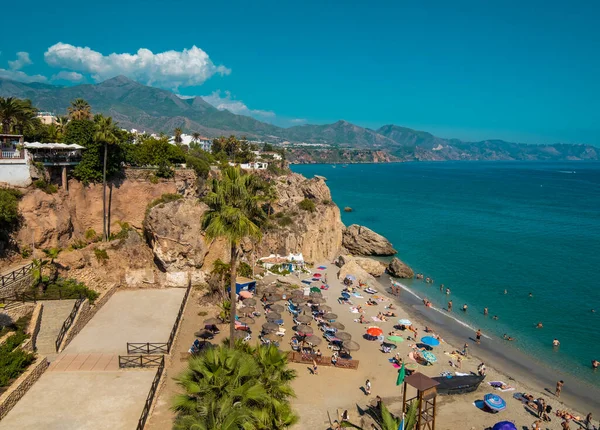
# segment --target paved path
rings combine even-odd
[[[42,318],[39,333],[36,339],[36,344],[37,352],[42,355],[47,356],[50,362],[56,357],[56,349],[55,342],[64,322],[71,312],[76,300],[45,300],[43,304]]]
[[[119,371],[119,364],[118,354],[103,354],[99,353],[79,354],[65,354],[63,353],[57,357],[57,359],[51,363],[47,371],[48,372],[58,372],[87,371]]]

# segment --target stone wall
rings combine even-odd
[[[30,289],[33,279],[30,271],[28,274],[19,279],[12,281],[9,276],[5,276],[5,281],[11,283],[4,287],[0,287],[0,297],[9,297],[13,296],[17,293],[21,293],[26,291]]]
[[[36,341],[41,325],[43,309],[43,303],[37,303],[26,331],[26,333],[30,335],[29,339],[26,340],[21,347],[24,350],[30,352],[34,352],[36,348]]]
[[[7,305],[7,307],[0,312],[0,317],[4,326],[11,322],[16,322],[20,318],[32,314],[36,305],[33,302],[17,303],[12,302]]]
[[[2,159],[0,162],[0,184],[5,183],[12,186],[21,187],[25,187],[31,185],[31,180],[29,166],[24,159]]]
[[[0,420],[5,417],[8,413],[25,394],[29,389],[41,376],[47,368],[49,363],[45,357],[38,357],[36,361],[30,365],[28,369],[15,381],[11,385],[7,391],[0,396]]]
[[[119,286],[116,286],[103,293],[98,297],[93,305],[87,299],[82,303],[73,323],[65,336],[63,341],[59,348],[59,352],[63,351],[73,338],[79,333],[98,311],[112,296],[116,291]]]

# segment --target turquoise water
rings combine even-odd
[[[325,176],[335,202],[340,208],[351,206],[355,212],[342,213],[343,223],[364,225],[387,237],[398,251],[398,256],[416,271],[434,279],[433,285],[414,280],[405,283],[421,296],[426,296],[439,307],[445,307],[449,296],[453,301],[454,314],[474,327],[481,327],[485,334],[500,337],[505,333],[517,339],[511,344],[554,366],[560,367],[600,386],[600,372],[591,372],[591,358],[600,359],[600,163],[446,162],[439,163],[365,164],[333,167],[329,165],[297,165],[292,169],[309,177],[316,174]],[[440,283],[451,289],[451,295],[440,292]],[[561,342],[560,348],[553,348],[552,341],[556,336]],[[467,314],[460,311],[463,304],[468,304]],[[535,323],[542,321],[544,327],[536,330]],[[484,307],[489,307],[489,317],[483,314]]]

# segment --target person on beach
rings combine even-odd
[[[478,366],[477,371],[480,377],[481,376],[485,376],[486,372],[486,368],[484,363],[483,362]]]
[[[365,391],[366,395],[370,395],[371,393],[371,383],[369,379],[367,379],[365,383]]]
[[[465,343],[463,347],[462,355],[466,357],[468,356],[468,343]]]
[[[478,329],[476,333],[476,343],[479,344],[480,344],[481,338],[482,332],[481,334],[481,329]]]
[[[570,430],[570,427],[569,420],[566,420],[561,423],[561,425],[563,430]]]
[[[586,416],[585,423],[585,430],[593,430],[594,428],[594,427],[592,423],[592,414],[591,412]]]
[[[344,411],[341,416],[341,420],[344,421],[348,421],[349,419],[349,414],[348,410],[344,410]]]
[[[534,295],[530,292],[529,294],[529,298],[532,298],[533,296]]]
[[[560,346],[560,341],[559,343],[558,339],[555,338],[553,341],[553,346],[556,347]]]
[[[336,366],[338,359],[339,354],[337,353],[339,352],[335,351],[332,356],[331,358],[331,362],[334,367]]]
[[[540,397],[537,401],[537,405],[538,415],[539,418],[542,418],[545,411],[546,404],[544,399]]]
[[[452,302],[451,299],[448,303],[447,307],[448,311],[448,312],[452,312]]]
[[[563,384],[564,386],[564,382],[565,381],[561,380],[557,382],[556,386],[555,395],[556,397],[560,397],[560,394],[562,390]]]
[[[488,309],[489,308],[485,307],[483,312],[486,317],[488,314]]]
[[[541,424],[542,426],[542,421],[540,420],[536,420],[532,425],[532,430],[542,430]]]
[[[467,305],[468,304],[464,304],[462,308],[462,311],[465,312],[466,312],[468,308]]]
[[[313,360],[313,375],[318,375],[318,368],[317,364],[315,360]]]

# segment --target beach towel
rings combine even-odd
[[[372,320],[376,322],[382,322],[384,321],[374,316],[370,318],[372,319]]]
[[[399,369],[401,366],[396,363],[394,363],[392,364],[394,368]]]
[[[468,376],[471,374],[469,373],[455,372],[455,376]]]
[[[311,285],[311,281],[309,280],[302,280],[302,284],[303,283],[310,285]]]
[[[513,387],[509,387],[504,389],[500,388],[504,385],[508,385],[501,381],[490,381],[492,382],[488,382],[488,384],[497,390],[503,392],[513,391],[516,389]]]
[[[326,268],[326,266],[320,266],[316,269],[321,270],[325,270]]]
[[[354,292],[356,293],[353,293],[354,296],[358,298],[364,298],[364,296],[360,295],[361,294]]]
[[[350,307],[350,312],[353,313],[358,313],[360,312],[356,309],[358,308],[352,307]]]

